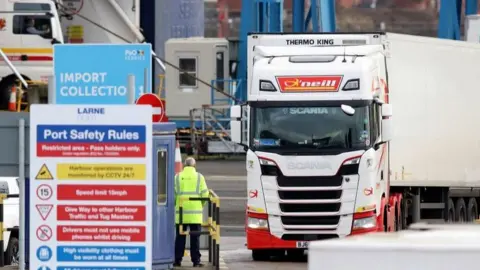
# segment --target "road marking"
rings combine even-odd
[[[244,176],[237,176],[219,175],[212,175],[210,176],[205,176],[205,179],[208,181],[246,181],[248,177]]]
[[[245,197],[225,197],[221,196],[220,199],[221,200],[247,200],[247,198]]]
[[[222,228],[225,229],[245,229],[245,225],[240,226],[238,225],[220,225],[221,230]]]

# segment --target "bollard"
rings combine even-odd
[[[3,224],[4,220],[4,199],[8,198],[6,194],[0,194],[0,245],[2,252],[1,250],[0,257],[0,267],[1,267],[5,266],[5,262],[4,245],[4,241],[3,236],[4,228]]]
[[[211,246],[212,240],[212,230],[209,226],[209,230],[210,234],[208,236],[208,244],[209,260],[210,264],[212,261],[212,244]],[[209,225],[212,224],[212,205],[210,201],[209,200],[208,207],[208,223]]]
[[[216,259],[216,269],[219,270],[220,264],[220,201],[217,197],[216,211],[216,215],[215,215],[217,220],[216,224],[217,228],[217,235],[216,233],[217,242],[215,247]]]

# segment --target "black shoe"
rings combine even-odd
[[[204,267],[204,264],[200,263],[195,263],[194,262],[193,267]]]
[[[176,262],[172,265],[175,267],[181,267],[181,263]]]

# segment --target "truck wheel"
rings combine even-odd
[[[388,209],[385,205],[383,216],[384,222],[383,220],[384,225],[382,226],[384,226],[383,230],[384,232],[388,232],[388,217],[389,211],[388,213]]]
[[[252,259],[255,261],[265,261],[269,260],[271,255],[271,251],[269,250],[265,250],[262,249],[258,250],[252,250]]]
[[[292,260],[295,261],[301,261],[304,257],[304,249],[291,249],[287,250],[287,257]]]
[[[478,208],[477,203],[475,198],[470,198],[468,203],[467,210],[467,220],[468,222],[472,222],[478,219]]]
[[[467,220],[466,207],[465,200],[462,198],[457,198],[455,209],[456,221],[460,223],[465,223]]]
[[[402,230],[402,220],[401,211],[400,207],[401,203],[397,203],[395,207],[395,219],[394,227],[395,225],[394,231],[398,231]]]
[[[448,199],[447,210],[447,219],[446,219],[448,223],[453,223],[455,220],[455,206],[452,199],[450,198]]]
[[[12,235],[10,238],[9,243],[7,247],[7,249],[5,253],[5,265],[18,265],[19,263],[19,241],[17,237]]]

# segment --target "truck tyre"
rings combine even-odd
[[[304,257],[304,249],[291,249],[287,250],[287,257],[292,260],[295,261],[301,261]]]
[[[387,206],[386,205],[384,209],[384,213],[383,217],[384,221],[383,220],[384,226],[383,231],[386,232],[388,232],[388,216],[389,214]]]
[[[447,207],[447,215],[446,220],[448,223],[452,223],[456,220],[455,215],[455,206],[453,201],[450,197],[448,200]]]
[[[401,202],[400,202],[395,205],[395,218],[394,227],[395,225],[394,231],[398,231],[402,230],[402,221],[401,210],[400,208]]]
[[[456,221],[460,223],[464,223],[467,221],[467,217],[466,204],[464,199],[462,198],[458,198],[456,202],[456,204],[455,209]]]
[[[252,250],[252,259],[255,261],[265,261],[269,260],[271,255],[271,251],[269,250],[259,249],[257,250]]]
[[[477,203],[475,198],[470,198],[468,203],[467,210],[467,220],[468,222],[472,222],[478,219],[478,208]]]
[[[5,265],[18,265],[19,261],[19,241],[16,235],[11,235],[7,249],[5,253]]]

